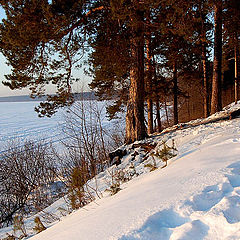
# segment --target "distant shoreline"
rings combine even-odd
[[[12,96],[0,97],[0,102],[34,102],[45,101],[46,99],[46,97],[35,98],[35,99],[32,98],[28,95],[22,95],[18,96]],[[96,99],[96,95],[95,97],[94,92],[85,92],[81,93],[78,93],[74,94],[74,97],[77,99],[89,100],[92,99],[92,100]]]

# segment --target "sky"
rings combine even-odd
[[[5,77],[4,76],[5,74],[9,74],[11,72],[11,68],[6,64],[6,60],[4,56],[0,53],[0,97],[10,96],[27,95],[31,92],[27,89],[19,90],[11,90],[7,87],[2,84],[2,81],[5,81]],[[91,79],[88,76],[84,75],[83,70],[77,70],[79,71],[74,71],[74,77],[77,77],[81,79],[82,80],[77,83],[73,84],[73,91],[78,92],[78,91],[82,91],[83,88],[85,92],[89,90],[88,85]],[[53,86],[49,86],[46,90],[46,93],[54,93],[54,88]],[[0,22],[5,16],[4,11],[0,6]]]
[[[6,61],[3,55],[0,52],[0,82],[1,80],[0,89],[0,97],[3,96],[20,95],[21,95],[21,91],[13,91],[8,88],[4,86],[3,86],[2,82],[4,79],[4,75],[10,73],[10,69],[5,62],[7,62]],[[4,12],[2,8],[0,6],[0,19],[4,18]]]

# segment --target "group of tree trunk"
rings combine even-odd
[[[32,92],[32,97],[44,95],[44,87],[50,83],[56,85],[56,94],[48,96],[47,101],[43,103],[36,109],[40,116],[50,116],[59,108],[73,103],[71,84],[79,79],[73,77],[72,69],[81,67],[86,63],[85,71],[93,78],[90,86],[96,93],[100,99],[111,99],[113,103],[108,109],[108,114],[112,118],[126,106],[126,142],[130,143],[134,141],[143,139],[154,131],[154,113],[157,121],[156,131],[161,131],[162,126],[161,117],[161,107],[171,102],[173,114],[173,124],[179,124],[179,109],[183,103],[178,100],[185,98],[189,104],[191,87],[200,86],[205,117],[222,109],[222,91],[225,87],[223,74],[230,62],[234,59],[235,73],[234,77],[235,95],[235,103],[238,99],[238,70],[240,26],[240,8],[238,0],[195,0],[191,1],[181,0],[100,0],[96,1],[88,0],[55,0],[51,1],[43,0],[28,1],[22,0],[3,0],[0,5],[5,9],[6,17],[0,26],[0,48],[12,68],[12,73],[6,76],[4,84],[13,89],[20,89],[27,86]],[[147,128],[145,124],[145,102],[147,106]],[[88,55],[87,61],[83,58],[84,54]]]

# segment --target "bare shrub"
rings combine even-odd
[[[13,219],[13,230],[15,234],[19,231],[21,235],[20,236],[19,238],[21,239],[28,236],[27,235],[27,234],[25,226],[23,219],[23,217],[19,215],[20,216],[16,215]]]
[[[69,108],[65,117],[65,123],[63,129],[62,129],[66,137],[63,143],[67,150],[69,155],[72,159],[76,158],[84,163],[89,168],[90,177],[94,176],[99,172],[103,171],[108,161],[108,154],[116,148],[123,144],[124,137],[122,131],[122,123],[116,121],[111,127],[108,123],[105,114],[105,105],[96,101],[90,100],[88,101],[80,101],[76,102],[73,106]]]
[[[85,205],[88,202],[94,200],[96,195],[100,197],[97,184],[97,179],[95,182],[95,186],[88,184],[88,180],[93,178],[100,172],[106,169],[109,164],[109,153],[119,146],[123,144],[124,136],[122,129],[123,129],[123,124],[116,120],[109,128],[109,123],[105,115],[105,104],[93,100],[85,101],[78,101],[68,109],[65,115],[65,122],[62,129],[65,136],[64,140],[62,142],[64,146],[64,151],[56,154],[61,167],[61,174],[66,181],[65,182],[69,190],[69,198],[72,208],[75,209]]]
[[[44,198],[43,198],[40,188],[48,183],[53,182],[55,169],[52,156],[49,150],[49,146],[41,142],[26,141],[20,148],[18,143],[14,142],[9,145],[7,150],[0,157],[0,225],[7,225],[12,223],[14,215],[17,213],[31,212],[35,202],[38,206]]]

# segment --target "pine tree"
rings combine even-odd
[[[128,101],[126,136],[127,142],[143,139],[146,135],[146,131],[144,121],[144,42],[143,19],[144,12],[141,1],[124,2],[110,1],[70,1],[53,1],[50,3],[45,0],[39,0],[37,1],[31,1],[27,4],[17,1],[5,1],[2,5],[7,13],[7,19],[1,26],[1,47],[2,51],[13,68],[12,74],[8,75],[6,85],[13,89],[17,89],[25,87],[29,87],[32,92],[32,97],[43,95],[45,85],[51,83],[57,86],[57,94],[52,96],[49,95],[46,102],[41,103],[36,110],[40,116],[50,116],[56,112],[57,108],[72,104],[74,100],[72,95],[71,84],[78,79],[73,79],[72,72],[72,67],[78,63],[78,56],[84,49],[84,45],[86,33],[88,34],[87,39],[91,44],[91,38],[95,38],[95,34],[99,29],[99,15],[104,11],[111,11],[116,15],[116,6],[125,11],[124,18],[127,18],[124,23],[130,31],[129,48],[126,49],[131,57],[129,75],[130,81]],[[133,17],[130,18],[126,15],[126,11]],[[120,105],[121,101],[116,103]],[[12,58],[13,55],[17,57]]]
[[[130,46],[129,29],[125,28],[123,23],[124,21],[124,15],[120,15],[118,7],[114,5],[113,7],[113,11],[106,10],[99,16],[97,25],[95,28],[95,38],[91,41],[91,46],[93,50],[89,57],[88,62],[90,67],[89,71],[90,75],[93,79],[89,86],[95,91],[100,100],[112,99],[111,104],[107,108],[107,112],[110,119],[114,118],[117,112],[122,111],[123,107],[127,104],[128,89],[129,87],[130,57],[129,50]],[[94,18],[93,21],[97,21]]]
[[[208,59],[207,58],[207,50],[210,42],[208,34],[212,27],[207,16],[207,14],[211,11],[211,7],[209,4],[208,0],[207,1],[203,0],[200,0],[197,5],[197,10],[198,16],[197,20],[199,23],[197,22],[197,28],[199,32],[199,41],[201,46],[202,70],[203,81],[204,99],[204,116],[205,118],[209,116],[209,111],[210,113],[209,106],[209,92],[208,94],[209,84],[208,76],[207,63]]]
[[[148,133],[153,133],[153,107],[156,103],[156,117],[159,132],[161,130],[160,105],[171,98],[173,106],[173,118],[176,125],[179,121],[179,107],[185,98],[188,104],[190,100],[191,85],[196,78],[197,85],[202,81],[203,88],[204,116],[209,114],[209,87],[208,78],[211,74],[208,64],[209,34],[211,27],[209,15],[213,3],[215,7],[215,51],[211,107],[212,113],[221,109],[221,82],[222,28],[222,1],[196,0],[198,1],[174,0],[157,1],[151,0],[114,0],[82,1],[70,0],[53,1],[41,0],[31,1],[3,0],[0,5],[5,9],[7,17],[0,26],[0,49],[12,67],[12,73],[7,75],[5,84],[12,89],[30,88],[32,97],[43,96],[45,85],[52,84],[56,86],[56,94],[48,96],[47,101],[43,102],[36,110],[40,116],[50,116],[56,112],[59,107],[63,107],[74,102],[71,86],[77,79],[73,77],[72,71],[74,67],[79,67],[86,62],[80,60],[79,56],[87,52],[90,66],[87,72],[94,78],[90,86],[95,91],[100,99],[110,99],[115,101],[108,109],[108,113],[111,118],[115,117],[115,113],[122,110],[123,106],[127,106],[126,122],[126,143],[145,138],[147,134],[144,116],[144,104],[147,103],[148,113]],[[235,49],[236,67],[238,58],[239,11],[236,0],[226,0],[225,5],[224,17],[225,34],[229,48]],[[237,96],[238,71],[236,71],[235,90]],[[234,20],[231,27],[230,19]]]
[[[147,103],[148,117],[148,134],[152,134],[153,132],[153,101],[151,96],[153,89],[152,90],[153,84],[153,65],[152,46],[152,37],[151,30],[149,26],[151,24],[150,17],[150,12],[148,12],[146,18],[146,26],[147,24],[146,39],[146,72],[145,76],[146,96]]]
[[[130,84],[128,102],[127,106],[126,125],[126,142],[130,143],[135,141],[144,139],[147,135],[144,120],[144,30],[143,28],[144,12],[141,6],[142,2],[138,0],[132,0],[131,18],[130,22],[131,26],[130,53],[131,57],[130,78]]]
[[[239,47],[240,27],[240,7],[238,1],[234,0],[227,0],[224,5],[225,9],[223,18],[224,26],[223,38],[224,40],[224,54],[230,56],[234,59],[234,98],[236,104],[238,100],[239,78],[239,72],[238,68],[239,62],[239,51],[240,45]]]
[[[76,80],[72,76],[72,66],[76,60],[74,58],[81,49],[81,38],[78,33],[74,32],[69,26],[77,25],[77,17],[74,12],[81,7],[73,1],[68,5],[68,8],[63,7],[64,1],[60,2],[54,1],[50,4],[47,0],[27,1],[11,1],[5,0],[0,3],[6,12],[7,19],[4,20],[0,27],[1,35],[1,50],[12,68],[12,73],[7,75],[4,84],[12,89],[20,89],[28,87],[31,91],[31,97],[43,96],[45,85],[52,84],[56,86],[56,95],[53,96],[49,95],[46,102],[41,104],[36,110],[38,111],[40,116],[50,116],[55,113],[58,107],[62,107],[71,104],[73,100],[71,93],[71,83]]]
[[[222,93],[221,95],[222,89],[221,83],[222,81],[222,30],[222,0],[218,0],[220,1],[215,1],[214,6],[214,22],[215,26],[214,33],[214,52],[213,73],[212,90],[211,109],[211,114],[213,114],[222,109]]]
[[[161,29],[161,35],[162,45],[160,48],[160,52],[162,59],[162,65],[171,75],[171,85],[173,104],[173,118],[174,124],[177,124],[179,120],[179,114],[178,110],[179,106],[179,97],[184,97],[188,95],[187,92],[181,91],[179,83],[181,79],[181,85],[184,85],[184,81],[188,79],[190,74],[193,74],[199,71],[199,64],[201,60],[201,52],[199,52],[199,48],[198,44],[199,38],[199,34],[196,33],[196,24],[194,23],[196,4],[195,2],[177,1],[173,3],[172,1],[165,1],[164,8],[162,10],[165,16],[164,20],[162,23],[165,27]]]

